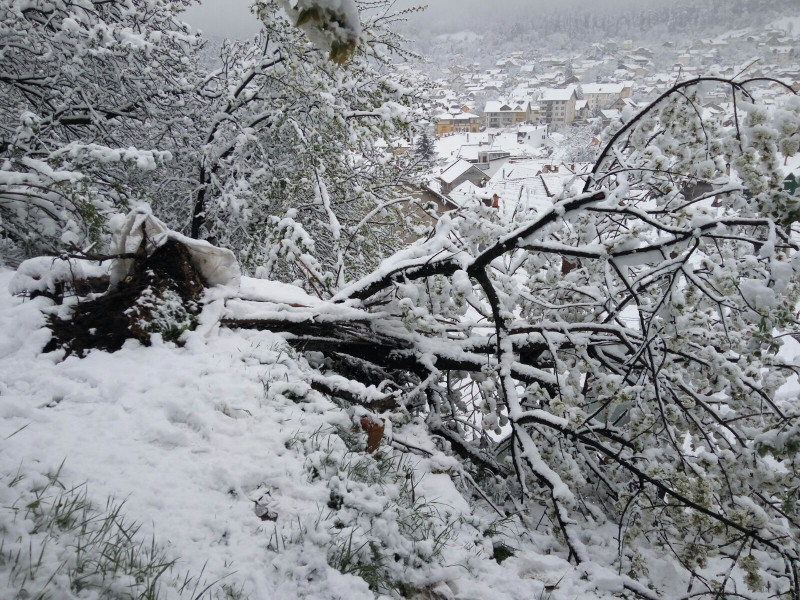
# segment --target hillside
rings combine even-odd
[[[454,459],[441,452],[412,416],[387,425],[387,440],[376,454],[366,454],[359,413],[345,409],[310,388],[307,364],[275,333],[222,330],[210,319],[197,331],[185,334],[184,348],[155,339],[149,348],[132,341],[116,353],[93,351],[84,358],[64,357],[63,351],[40,354],[50,336],[43,313],[52,310],[46,298],[23,301],[7,293],[13,271],[0,270],[0,475],[0,579],[5,599],[43,592],[54,598],[84,598],[77,590],[103,589],[101,570],[113,571],[113,564],[80,528],[89,515],[95,524],[103,520],[107,501],[122,505],[117,521],[141,526],[127,549],[136,548],[143,559],[153,540],[164,554],[160,564],[177,561],[161,575],[161,598],[371,599],[393,591],[426,590],[429,598],[585,598],[604,597],[601,572],[591,582],[565,560],[549,553],[555,549],[548,537],[523,533],[516,523],[472,502],[469,477]],[[268,296],[304,300],[304,293],[291,287],[272,284],[258,288]],[[516,549],[500,567],[502,546]],[[77,514],[65,520],[63,506],[72,504]],[[411,454],[398,452],[406,443],[421,449]],[[108,572],[104,584],[122,585]],[[127,582],[132,598],[141,588]],[[242,285],[260,287],[254,279]]]

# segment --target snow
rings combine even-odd
[[[313,18],[301,25],[311,40],[320,47],[329,49],[334,41],[349,41],[358,39],[361,34],[361,23],[357,6],[354,0],[281,0],[281,4],[288,14],[296,22],[307,11],[320,11],[322,22],[317,22]]]
[[[627,84],[621,83],[608,84],[596,83],[581,84],[581,88],[584,94],[618,94],[622,93]]]
[[[58,286],[63,285],[90,278],[101,278],[107,276],[110,263],[103,264],[87,260],[56,257],[35,257],[22,262],[9,283],[8,290],[12,295],[29,294],[36,292],[56,293]]]
[[[448,184],[451,183],[474,166],[472,164],[464,160],[459,159],[441,172],[438,177],[444,182]]]
[[[537,101],[540,102],[563,101],[568,101],[575,93],[575,86],[569,86],[563,89],[547,88],[543,90],[541,95]]]
[[[527,157],[534,158],[543,156],[547,150],[543,147],[549,143],[546,137],[540,144],[540,136],[535,134],[544,129],[536,126],[521,126],[518,131],[503,131],[491,130],[479,133],[461,133],[444,136],[436,140],[435,147],[437,155],[447,160],[463,159],[469,162],[477,163],[480,151],[493,151],[507,152],[513,157]],[[534,133],[529,135],[522,136],[522,144],[518,132],[525,134]],[[493,169],[490,175],[495,174]]]
[[[435,118],[438,120],[461,121],[469,121],[475,119],[480,119],[479,115],[468,112],[461,111],[456,113],[442,113]]]
[[[785,176],[794,173],[796,177],[800,178],[800,151],[792,157],[782,157],[785,159],[779,162],[779,167],[783,172]]]
[[[323,456],[309,446],[314,433],[337,426],[352,427],[352,417],[309,387],[310,373],[280,336],[267,332],[209,329],[187,333],[183,349],[156,339],[149,349],[132,342],[116,353],[91,352],[83,359],[39,352],[51,335],[43,326],[52,302],[44,298],[25,301],[6,292],[14,272],[0,269],[0,440],[0,499],[4,508],[27,496],[64,462],[59,477],[66,487],[85,483],[89,500],[102,508],[107,498],[124,499],[125,518],[142,524],[141,536],[147,545],[151,535],[176,562],[175,575],[201,574],[205,585],[220,579],[254,599],[374,599],[364,580],[332,569],[326,559],[331,530],[314,528],[333,488],[341,488],[354,524],[373,517],[376,529],[386,528],[387,540],[396,540],[382,507],[392,498],[377,490],[354,488],[339,477],[309,482],[309,463]],[[460,564],[469,568],[430,565],[415,572],[421,583],[451,590],[456,598],[526,599],[554,582],[532,565],[552,564],[563,578],[552,598],[598,598],[593,581],[580,580],[580,572],[563,559],[522,548],[501,566],[489,558],[491,544],[486,540],[469,550],[492,519],[471,507],[457,486],[457,461],[438,452],[420,427],[414,424],[391,430],[395,438],[429,450],[434,456],[414,461],[414,490],[452,526],[455,539],[445,550],[443,564]],[[240,293],[243,298],[311,307],[320,302],[293,286],[243,278]],[[0,507],[0,528],[26,535],[26,521],[9,521],[9,510]],[[44,568],[54,572],[63,549],[52,539]],[[268,546],[276,534],[284,536],[286,546],[277,551]],[[309,528],[302,540],[297,538],[297,523]],[[543,549],[551,543],[541,535],[537,545]],[[8,483],[19,473],[22,478],[11,488]]]
[[[493,100],[486,103],[484,110],[485,113],[516,112],[524,112],[526,109],[525,103],[498,101]]]
[[[126,498],[126,513],[150,528],[173,556],[180,556],[179,567],[199,574],[205,562],[208,581],[230,575],[256,598],[296,598],[301,594],[289,574],[299,566],[264,553],[270,530],[255,517],[248,495],[267,482],[274,502],[270,505],[282,523],[315,511],[327,498],[325,491],[297,484],[305,480],[304,458],[286,450],[286,441],[299,430],[314,429],[341,421],[343,413],[333,412],[333,404],[317,395],[301,406],[277,394],[264,394],[269,381],[303,378],[294,364],[278,362],[279,354],[288,352],[283,341],[270,333],[222,333],[207,344],[204,340],[190,339],[183,350],[159,343],[148,349],[132,343],[113,355],[95,351],[84,359],[37,355],[47,337],[40,308],[47,302],[39,299],[21,304],[4,294],[0,300],[0,327],[5,332],[0,347],[0,438],[5,439],[0,457],[0,483],[20,468],[30,477],[56,469],[63,459],[62,478],[71,485],[86,482],[91,495],[101,506],[107,497]],[[334,581],[337,589],[355,598],[372,598],[363,583],[329,569],[318,574],[319,582]],[[307,558],[325,564],[319,549],[304,548]],[[5,289],[12,273],[3,270],[0,281]],[[309,597],[327,597],[321,590]]]
[[[469,202],[473,198],[482,194],[485,194],[485,190],[476,186],[469,181],[465,181],[450,192],[448,196],[451,201],[457,206],[463,206]]]

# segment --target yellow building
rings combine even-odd
[[[472,113],[466,112],[454,114],[445,113],[438,116],[436,123],[436,135],[439,137],[451,133],[478,133],[480,130],[480,117]]]

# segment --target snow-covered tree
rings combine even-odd
[[[130,201],[158,193],[160,186],[169,184],[162,171],[155,186],[153,172],[171,159],[168,149],[182,143],[193,126],[186,115],[187,92],[193,87],[193,54],[199,40],[175,17],[191,0],[154,0],[146,2],[3,0],[0,4],[0,238],[30,252],[100,241],[106,218],[128,207]]]
[[[427,160],[429,160],[433,158],[435,150],[434,146],[427,131],[423,131],[419,136],[417,140],[416,151],[417,155]]]
[[[434,234],[388,259],[368,277],[340,288],[330,302],[308,308],[277,304],[270,317],[233,315],[228,325],[286,331],[315,367],[314,388],[375,410],[394,404],[394,419],[422,425],[462,462],[472,477],[474,500],[532,529],[548,528],[559,551],[608,593],[654,599],[666,588],[686,590],[684,597],[798,598],[799,588],[800,403],[796,378],[800,368],[783,344],[800,333],[796,314],[800,291],[800,202],[783,190],[777,151],[800,125],[800,98],[790,95],[773,111],[757,103],[752,88],[772,82],[704,79],[683,82],[617,130],[586,179],[557,197],[549,209],[516,213],[510,218],[478,201],[440,219]],[[697,106],[705,87],[725,85],[737,99],[737,121],[729,128],[702,121]]]
[[[213,237],[221,244],[234,249],[247,269],[260,269],[261,276],[290,277],[312,274],[309,285],[324,295],[353,276],[366,274],[384,256],[396,250],[403,240],[403,205],[412,199],[408,193],[421,176],[426,161],[413,153],[393,152],[395,142],[414,139],[413,123],[421,116],[419,84],[393,67],[392,60],[403,56],[402,41],[386,27],[395,17],[388,2],[366,3],[358,45],[352,48],[347,59],[329,60],[329,56],[288,21],[276,2],[259,2],[256,7],[265,27],[253,41],[225,43],[221,67],[209,75],[201,92],[212,101],[197,168],[198,183],[191,229],[193,236]],[[185,212],[165,210],[175,225],[187,222]]]
[[[800,120],[800,99],[790,91],[774,108],[759,104],[754,88],[779,81],[706,78],[682,82],[616,130],[586,177],[576,179],[546,207],[505,213],[479,199],[441,217],[430,234],[384,257],[403,243],[401,207],[412,199],[406,191],[418,175],[416,153],[390,151],[401,138],[412,141],[418,86],[391,67],[387,52],[401,47],[388,30],[392,2],[313,0],[256,3],[265,28],[253,42],[225,45],[221,68],[194,87],[190,36],[172,17],[180,2],[6,2],[2,14],[2,95],[3,158],[0,200],[3,234],[25,244],[81,242],[97,219],[160,188],[167,190],[153,206],[176,228],[191,226],[193,236],[214,237],[262,277],[299,278],[321,298],[295,302],[286,285],[270,301],[236,296],[239,271],[230,252],[170,233],[144,208],[130,216],[142,229],[126,241],[140,249],[133,274],[147,281],[158,278],[141,259],[161,243],[159,260],[180,271],[198,269],[186,298],[168,288],[179,275],[167,277],[160,301],[149,285],[126,288],[136,307],[153,307],[168,327],[151,330],[143,316],[134,320],[144,344],[159,332],[177,340],[200,319],[203,284],[224,283],[227,296],[202,315],[205,327],[216,313],[224,327],[269,329],[296,346],[308,388],[357,406],[378,436],[404,427],[434,439],[468,487],[474,503],[519,526],[520,541],[541,544],[571,561],[598,594],[659,599],[666,588],[686,590],[682,598],[800,598],[800,401],[796,384],[800,365],[786,350],[800,334],[800,199],[784,190],[778,150],[793,152]],[[709,86],[723,86],[733,94],[735,117],[730,127],[702,120],[701,97]],[[150,171],[168,157],[150,147],[181,150],[172,176],[148,178],[128,169],[129,162]],[[50,324],[71,336],[110,295],[74,310],[86,320],[68,323],[68,306]],[[396,439],[396,446],[429,457],[433,451]],[[111,276],[125,281],[127,262],[117,262]],[[70,262],[64,257],[58,285],[66,286]],[[169,261],[170,248],[184,249],[182,261]],[[117,320],[121,345],[130,320]],[[96,327],[76,334],[92,340]]]

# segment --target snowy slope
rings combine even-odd
[[[274,333],[218,331],[206,338],[197,332],[189,334],[184,349],[156,341],[148,349],[134,342],[115,353],[93,352],[83,359],[39,352],[49,338],[42,313],[50,301],[42,298],[24,302],[7,294],[11,271],[0,272],[0,504],[0,526],[6,551],[30,543],[37,549],[44,539],[20,511],[7,508],[21,505],[63,464],[57,478],[67,486],[85,484],[89,499],[101,508],[109,497],[124,500],[125,517],[143,524],[139,534],[146,541],[153,537],[177,563],[169,577],[182,577],[188,573],[212,585],[206,597],[266,599],[341,598],[351,600],[377,597],[357,571],[346,574],[330,566],[349,538],[370,540],[394,556],[407,555],[412,565],[401,577],[438,598],[539,598],[596,598],[620,588],[600,573],[588,578],[554,554],[555,542],[543,536],[519,537],[512,523],[503,526],[518,552],[500,565],[491,558],[493,541],[486,532],[497,524],[497,514],[467,504],[455,462],[440,452],[413,421],[395,424],[392,435],[430,450],[431,457],[415,456],[401,465],[411,474],[372,486],[352,474],[357,466],[373,459],[348,450],[333,428],[351,432],[354,416],[308,388],[302,362]],[[429,513],[430,539],[413,541],[400,523],[409,480],[414,484],[414,509]],[[41,586],[70,556],[69,542],[53,538],[44,553]],[[10,584],[0,560],[0,597],[6,598],[19,591]],[[179,596],[165,575],[164,598]],[[257,296],[259,288],[246,279],[242,288]],[[69,586],[68,579],[58,575],[50,586]],[[431,537],[444,531],[440,547]],[[69,597],[63,587],[55,597]],[[400,564],[386,568],[402,571]]]

